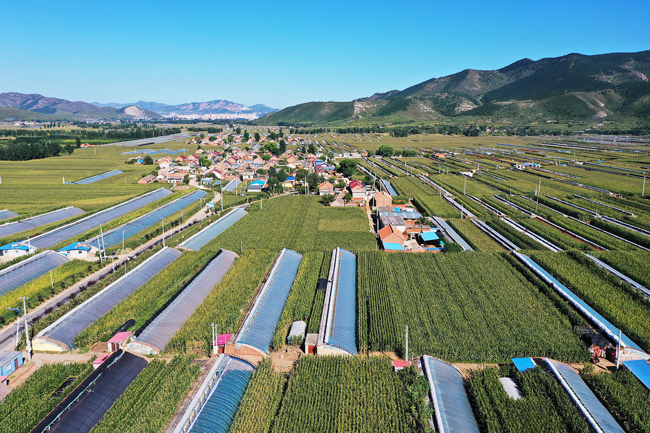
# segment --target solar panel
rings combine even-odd
[[[137,218],[125,224],[86,241],[89,244],[100,249],[105,248],[109,248],[120,243],[123,239],[127,239],[148,228],[156,224],[161,224],[163,219],[177,212],[207,195],[205,191],[198,190],[159,207],[146,215]]]
[[[70,261],[69,259],[62,255],[49,250],[38,254],[0,271],[0,296],[10,292],[60,266]]]
[[[104,223],[108,222],[118,217],[140,208],[172,193],[172,192],[164,188],[147,193],[133,199],[110,208],[99,212],[68,225],[56,229],[36,237],[32,241],[32,245],[38,248],[48,248],[93,229]]]
[[[19,233],[23,231],[30,230],[38,227],[67,219],[84,213],[84,211],[75,207],[66,207],[68,208],[61,209],[18,221],[0,225],[0,238]]]

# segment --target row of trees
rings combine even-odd
[[[0,160],[11,161],[23,161],[58,156],[63,153],[71,155],[74,151],[75,147],[69,143],[63,146],[57,142],[46,140],[42,140],[35,143],[24,143],[20,142],[7,145],[0,145]]]
[[[63,139],[69,139],[78,137],[81,139],[137,139],[182,133],[180,128],[143,128],[139,127],[104,128],[99,130],[92,130],[82,129],[71,131],[55,131],[51,132],[44,130],[32,130],[20,129],[14,130],[4,129],[0,130],[0,136],[9,137],[45,137]]]

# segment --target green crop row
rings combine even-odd
[[[451,361],[501,362],[513,357],[544,356],[567,361],[585,360],[587,356],[586,348],[573,332],[571,324],[542,293],[497,254],[487,253],[437,255],[417,254],[413,255],[378,252],[363,252],[358,254],[358,310],[357,327],[358,345],[361,350],[388,350],[403,354],[405,325],[409,325],[409,341],[410,355],[427,354]]]

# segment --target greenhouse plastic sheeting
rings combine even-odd
[[[49,248],[73,237],[84,233],[114,219],[140,208],[172,193],[171,191],[161,187],[160,189],[147,193],[133,199],[87,217],[73,223],[51,231],[37,237],[32,240],[32,245],[38,248]]]
[[[8,210],[0,210],[0,221],[7,219],[13,218],[19,216],[19,214],[15,212]]]
[[[242,182],[238,179],[233,179],[225,186],[223,190],[226,192],[233,192]]]
[[[18,221],[0,225],[0,238],[18,233],[52,223],[64,220],[84,213],[84,211],[75,207],[68,207],[66,208]]]
[[[238,255],[231,251],[222,250],[203,270],[200,274],[196,276],[173,302],[158,316],[154,319],[135,340],[151,346],[162,352],[168,343],[174,335],[219,282],[234,263]]]
[[[124,172],[120,170],[113,170],[108,172],[100,174],[81,180],[74,182],[76,184],[89,184],[120,174]]]
[[[462,376],[456,368],[446,363],[425,355],[422,359],[428,380],[429,380],[431,397],[435,411],[435,417],[439,432],[444,433],[478,433],[479,429],[466,393]]]
[[[189,431],[191,433],[228,433],[255,368],[247,362],[236,358],[228,357],[224,367],[218,373],[219,377],[216,381],[211,393],[201,411],[196,418]]]
[[[10,292],[29,282],[66,263],[70,260],[62,255],[52,251],[47,250],[0,271],[0,296]]]
[[[185,247],[191,250],[196,251],[215,238],[233,225],[248,213],[242,208],[235,208],[227,214],[193,236],[184,242],[180,246]]]
[[[546,362],[551,366],[554,373],[559,376],[560,381],[565,388],[568,386],[567,392],[581,410],[585,410],[588,412],[587,421],[594,426],[589,417],[606,433],[624,433],[624,431],[589,388],[580,376],[574,369],[567,365],[547,358]]]
[[[332,275],[333,286],[333,290],[331,303],[333,307],[329,309],[327,322],[328,336],[326,336],[325,343],[342,349],[352,354],[357,354],[356,339],[356,256],[348,250],[338,249],[338,271],[337,275]],[[333,263],[331,268],[335,268]]]
[[[466,251],[474,251],[460,235],[454,230],[450,227],[444,219],[434,216],[432,218],[439,227],[441,228],[457,243]]]
[[[104,315],[115,306],[161,271],[182,254],[177,250],[167,247],[152,256],[128,273],[74,309],[40,332],[36,338],[45,338],[56,341],[74,350],[74,338],[85,329]]]
[[[513,251],[513,254],[527,265],[537,274],[543,278],[547,283],[551,285],[574,305],[576,306],[613,339],[616,341],[619,337],[619,329],[613,325],[581,299],[562,284],[539,265],[527,256]],[[626,335],[621,333],[621,343],[627,347],[633,348],[643,352],[641,348]]]
[[[161,219],[166,218],[200,199],[208,194],[204,191],[197,190],[185,196],[163,205],[148,213],[112,230],[105,232],[101,237],[97,236],[85,242],[102,250],[100,247],[108,248],[121,243],[123,239],[127,239],[148,228],[156,224],[161,224]]]
[[[389,181],[385,180],[382,179],[381,181],[388,193],[392,196],[398,196],[397,192],[395,190],[392,186]]]
[[[50,433],[88,433],[103,417],[115,402],[126,390],[148,364],[144,358],[125,352],[122,356],[113,366],[106,370],[93,386],[90,392],[85,392],[67,411],[63,413],[58,421],[51,426]]]
[[[268,278],[248,315],[236,340],[236,344],[245,344],[267,352],[274,335],[277,324],[283,310],[297,274],[302,258],[300,254],[291,250],[283,249],[280,254]]]

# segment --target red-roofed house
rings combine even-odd
[[[365,188],[362,182],[358,180],[353,180],[348,185],[353,198],[359,199],[359,198],[363,199],[364,198],[366,193]]]
[[[394,243],[398,244],[403,245],[406,240],[408,240],[408,236],[404,234],[395,228],[391,225],[388,225],[379,230],[378,234],[382,242],[387,243]]]

